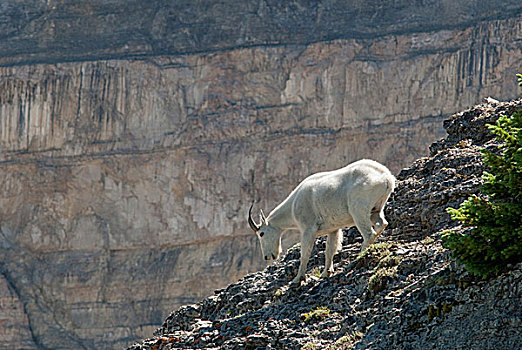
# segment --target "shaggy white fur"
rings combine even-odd
[[[278,258],[281,252],[281,235],[288,229],[298,229],[301,233],[301,258],[298,274],[291,283],[298,284],[304,279],[309,258],[316,238],[327,234],[325,258],[325,269],[320,277],[329,277],[333,272],[333,256],[340,249],[342,241],[342,228],[356,226],[364,240],[362,244],[361,251],[365,250],[387,226],[383,211],[385,204],[394,188],[395,184],[395,178],[385,166],[372,160],[364,159],[350,164],[340,169],[315,174],[308,177],[299,184],[282,203],[277,206],[266,218],[261,210],[260,219],[260,224],[256,224],[251,216],[252,206],[249,211],[248,222],[259,238],[263,254],[266,260]]]

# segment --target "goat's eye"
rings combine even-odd
[[[263,237],[264,233],[265,232],[260,232],[259,235],[261,237]]]

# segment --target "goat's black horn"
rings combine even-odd
[[[248,222],[251,228],[256,232],[259,230],[260,226],[261,225],[257,225],[252,218],[252,214],[251,214],[253,206],[254,206],[254,202],[252,202],[252,204],[250,207],[248,215]]]

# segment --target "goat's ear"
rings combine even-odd
[[[260,219],[261,223],[266,225],[267,224],[267,220],[261,208],[260,213]]]

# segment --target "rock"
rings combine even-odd
[[[398,2],[228,1],[125,1],[80,1],[4,0],[0,2],[0,258],[2,268],[0,297],[7,310],[0,323],[0,348],[42,348],[59,349],[123,347],[154,332],[173,308],[195,302],[265,266],[256,239],[245,224],[246,208],[254,198],[266,211],[275,206],[297,183],[314,171],[337,168],[365,156],[385,163],[395,173],[426,153],[428,144],[445,135],[441,120],[480,101],[483,96],[514,98],[520,93],[513,73],[520,68],[520,1],[490,1],[480,6],[461,0],[444,7],[437,2],[402,1]],[[448,142],[470,152],[458,174],[470,178],[468,185],[453,193],[453,173],[444,174],[444,157],[425,165],[421,160],[410,172],[420,169],[430,175],[433,185],[423,181],[421,172],[400,190],[409,203],[389,214],[405,225],[389,228],[390,237],[428,235],[445,213],[437,205],[457,205],[461,195],[473,193],[476,150],[467,148],[488,135],[475,133],[474,111],[457,121],[449,120],[448,130],[463,130]],[[294,277],[299,249],[287,254],[285,269],[274,268],[251,296],[246,290],[238,312],[249,312],[272,302],[274,290]],[[211,298],[196,318],[185,315],[170,331],[188,332],[194,321],[218,311],[226,301]],[[348,260],[358,252],[358,234],[338,256]],[[365,291],[366,275],[351,281],[360,293]],[[448,184],[440,196],[432,196],[440,183]],[[415,211],[420,202],[429,202],[431,206]],[[418,195],[410,195],[415,186],[424,186]],[[286,246],[295,242],[296,235],[289,237]],[[480,107],[492,110],[502,104]]]
[[[498,348],[517,349],[522,335],[522,317],[520,305],[520,292],[522,288],[522,262],[496,278],[482,280],[472,275],[451,259],[449,252],[442,248],[439,236],[446,228],[459,229],[456,223],[439,214],[449,202],[457,203],[468,196],[465,188],[478,186],[483,168],[480,157],[476,157],[477,148],[494,144],[492,138],[480,138],[473,134],[473,129],[449,128],[447,140],[441,140],[437,145],[445,145],[430,157],[418,160],[398,177],[397,189],[389,204],[388,222],[394,222],[393,234],[387,234],[361,257],[356,249],[360,244],[346,234],[341,253],[343,261],[335,260],[336,274],[330,278],[319,280],[310,278],[299,288],[289,288],[285,267],[299,258],[293,250],[265,270],[247,276],[237,283],[229,286],[214,297],[198,303],[202,315],[215,326],[213,330],[200,328],[209,341],[225,349],[238,348],[267,348],[312,349],[344,344],[354,349],[443,349],[458,348],[491,349]],[[522,110],[522,100],[495,103],[496,108],[482,105],[451,118],[452,123],[460,123],[459,118],[473,124],[484,118],[493,121],[505,109]],[[167,336],[172,328],[181,325],[186,310],[182,308],[171,315],[157,331],[158,336]],[[309,273],[324,263],[318,257],[324,249],[324,240],[318,240],[308,268]],[[237,311],[236,295],[253,295],[264,302],[250,303],[250,308]],[[461,138],[460,132],[486,143],[469,144],[465,147],[448,141]],[[433,198],[439,198],[436,194],[447,193],[443,202],[413,201],[429,190]],[[371,290],[371,281],[381,273],[386,282]],[[200,348],[188,338],[178,344],[187,349]],[[435,219],[428,218],[423,221],[420,214],[427,206]],[[474,129],[477,134],[482,134],[483,125]],[[408,207],[408,217],[399,216]],[[410,224],[418,228],[410,231]],[[144,349],[150,349],[144,341]]]
[[[216,3],[211,1],[195,4],[190,1],[164,2],[91,0],[88,4],[62,3],[58,6],[52,2],[33,0],[4,0],[0,9],[0,65],[11,65],[27,63],[100,60],[200,53],[211,54],[219,50],[226,51],[248,47],[293,46],[338,39],[377,38],[374,45],[376,56],[369,53],[360,58],[377,59],[362,65],[361,69],[367,74],[378,74],[376,64],[380,58],[394,55],[398,44],[407,46],[410,52],[427,53],[432,52],[440,41],[450,42],[455,40],[451,28],[471,27],[486,20],[504,18],[520,13],[521,5],[517,0],[492,0],[477,6],[467,1],[460,1],[449,6],[444,6],[438,3],[419,4],[412,0],[403,1],[399,4],[376,1],[361,3],[330,2],[326,3],[299,1],[282,2],[230,1]],[[408,42],[389,45],[378,39],[390,33],[407,33],[411,38]],[[488,51],[488,61],[496,62],[498,52]],[[184,64],[175,62],[173,66],[183,68]],[[480,79],[487,79],[486,73],[482,72]],[[454,45],[449,45],[448,52],[454,49]],[[490,40],[498,40],[498,33]],[[463,57],[463,61],[468,61],[468,57]],[[466,63],[462,63],[464,72]]]

